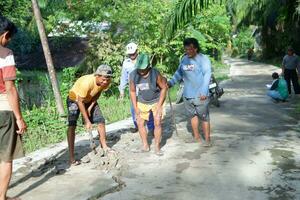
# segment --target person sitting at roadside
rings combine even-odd
[[[286,101],[286,100],[288,96],[288,90],[286,81],[281,77],[279,77],[278,73],[274,72],[272,75],[273,81],[271,85],[267,85],[267,86],[269,89],[267,93],[268,97],[269,96],[276,101]]]

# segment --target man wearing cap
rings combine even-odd
[[[298,57],[294,52],[293,48],[290,46],[289,46],[287,51],[287,55],[284,56],[282,64],[282,72],[287,83],[288,87],[289,94],[291,94],[291,80],[293,85],[293,86],[295,94],[300,94],[300,87],[298,82],[298,78],[296,69],[300,66],[300,62]]]
[[[110,150],[106,143],[105,128],[105,120],[99,107],[97,101],[102,91],[106,90],[109,86],[111,81],[112,73],[111,68],[107,65],[100,65],[97,69],[95,73],[87,75],[81,77],[76,81],[71,89],[67,98],[68,118],[68,130],[67,132],[68,136],[68,140],[70,159],[70,165],[77,165],[81,163],[75,160],[74,151],[75,131],[79,115],[81,112],[85,126],[88,131],[92,129],[92,124],[98,124],[97,128],[99,135],[100,144],[105,151]]]
[[[154,119],[154,127],[155,147],[155,151],[156,155],[163,155],[160,149],[160,145],[162,130],[161,123],[163,116],[164,112],[163,105],[165,100],[166,94],[167,89],[166,80],[156,69],[151,67],[150,62],[149,56],[146,54],[140,54],[137,59],[136,65],[136,69],[130,73],[130,95],[131,99],[136,115],[137,123],[139,132],[143,145],[142,152],[148,152],[150,149],[149,145],[147,141],[147,133],[144,125],[145,121],[149,121],[149,117],[150,113],[153,113]]]
[[[126,53],[128,56],[129,57],[125,59],[122,66],[122,70],[120,79],[120,83],[119,87],[120,95],[119,99],[122,100],[124,97],[124,91],[129,81],[129,74],[135,69],[135,65],[138,54],[138,45],[132,42],[127,45],[126,46]],[[136,132],[138,131],[137,123],[136,121],[134,109],[133,105],[131,104],[130,110],[131,110],[132,119],[134,124],[134,128],[131,128],[131,132],[135,133]],[[152,130],[154,129],[153,114],[151,114],[148,122],[147,123],[148,130]]]
[[[211,76],[211,63],[209,59],[206,55],[199,53],[200,49],[198,41],[194,38],[186,38],[183,43],[185,49],[186,55],[183,57],[179,66],[172,78],[172,79],[168,81],[168,86],[171,87],[177,83],[183,81],[184,83],[184,89],[183,93],[184,105],[186,109],[188,117],[191,119],[191,124],[194,137],[197,142],[202,143],[199,130],[199,118],[202,122],[202,127],[205,137],[206,142],[205,142],[204,146],[209,147],[211,146],[210,139],[210,129],[209,106],[209,84]]]

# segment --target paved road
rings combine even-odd
[[[186,139],[190,137],[190,126],[186,122],[185,111],[182,104],[176,107],[176,118],[180,131],[180,138],[173,137],[166,140],[166,144],[163,148],[166,154],[162,157],[157,157],[151,153],[136,156],[124,155],[128,164],[128,168],[121,172],[121,179],[128,185],[120,191],[104,196],[102,200],[129,200],[172,199],[181,200],[186,199],[225,200],[258,199],[300,199],[300,152],[299,127],[296,120],[289,115],[292,101],[290,103],[274,104],[265,96],[265,85],[271,81],[270,76],[273,71],[278,69],[271,66],[240,60],[233,59],[228,61],[231,65],[231,80],[223,84],[226,92],[222,99],[221,108],[211,108],[212,135],[213,147],[209,148],[202,147],[194,143],[185,143]],[[165,125],[165,137],[170,137],[169,126],[171,122],[169,117]],[[116,146],[120,149],[130,150],[120,142]]]
[[[281,200],[300,199],[300,128],[297,120],[292,114],[293,104],[298,98],[292,97],[289,102],[277,104],[271,102],[265,95],[265,85],[271,81],[271,73],[277,69],[272,66],[235,59],[226,60],[231,64],[231,79],[223,83],[225,93],[221,100],[221,108],[211,108],[211,117],[213,146],[209,148],[203,147],[196,143],[187,142],[191,137],[191,128],[185,116],[185,111],[183,105],[175,105],[175,111],[179,137],[175,136],[169,111],[164,124],[163,149],[165,153],[161,158],[153,154],[153,150],[148,153],[137,153],[133,150],[139,148],[141,143],[138,134],[132,134],[123,129],[115,132],[110,138],[110,143],[119,153],[119,162],[116,169],[107,173],[103,170],[94,169],[89,163],[69,170],[65,170],[67,152],[55,153],[52,159],[43,160],[35,163],[43,163],[30,166],[29,162],[22,167],[18,166],[18,170],[15,174],[12,187],[8,194],[13,195],[19,195],[25,200],[43,200],[60,199],[69,200],[82,199],[120,200],[196,200],[200,199],[209,200],[276,199]],[[76,142],[81,148],[76,147],[78,156],[82,156],[89,152],[88,140]],[[123,127],[120,123],[113,124],[115,131]],[[38,169],[31,169],[38,165]],[[150,134],[149,140],[153,142]]]

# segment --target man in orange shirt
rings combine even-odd
[[[77,165],[81,163],[75,160],[74,151],[75,131],[79,114],[81,113],[84,121],[86,130],[89,131],[92,129],[92,124],[97,124],[97,128],[99,135],[100,143],[105,152],[111,149],[106,145],[105,126],[105,120],[99,107],[97,101],[102,91],[106,90],[109,86],[111,81],[112,73],[111,68],[107,65],[100,65],[94,74],[91,74],[80,77],[74,84],[70,91],[67,99],[68,115],[68,140],[70,159],[70,165]]]
[[[14,24],[4,17],[0,16],[0,200],[16,200],[20,198],[10,198],[6,196],[6,194],[12,173],[12,167],[13,163],[12,160],[24,156],[21,140],[21,135],[25,132],[27,127],[22,116],[20,109],[18,92],[15,86],[16,74],[16,70],[14,58],[13,54],[11,50],[5,47],[16,32],[17,30]]]

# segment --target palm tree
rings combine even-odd
[[[194,16],[200,11],[203,9],[207,8],[211,3],[222,3],[222,0],[177,0],[177,1],[174,6],[174,9],[170,16],[166,19],[166,26],[165,33],[167,37],[167,38],[171,38],[173,33],[178,29],[182,27]]]

